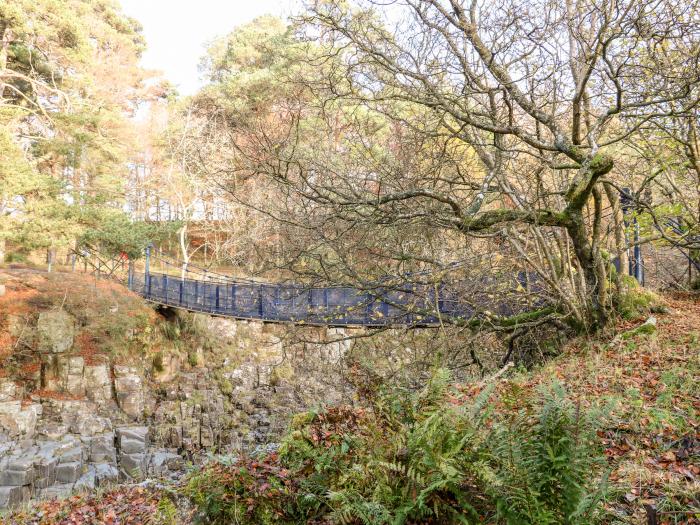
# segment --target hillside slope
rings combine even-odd
[[[635,330],[644,320],[620,322],[616,335],[604,339],[572,341],[561,355],[538,369],[531,371],[512,371],[492,381],[493,389],[489,395],[493,415],[488,421],[529,410],[534,393],[555,382],[564,386],[577,413],[599,409],[604,413],[594,438],[603,453],[604,465],[596,476],[607,477],[607,492],[596,514],[595,523],[632,524],[645,522],[648,506],[656,510],[659,524],[697,523],[700,518],[700,479],[698,430],[700,405],[700,302],[696,296],[678,295],[664,298],[671,310],[658,316],[657,331]],[[239,462],[232,468],[229,463],[214,463],[203,476],[192,476],[183,494],[182,487],[145,487],[123,486],[99,496],[82,496],[60,503],[48,503],[29,513],[16,514],[7,521],[13,524],[42,523],[138,523],[132,516],[151,515],[152,523],[185,523],[191,521],[194,511],[184,494],[194,499],[202,513],[221,507],[209,498],[224,497],[221,504],[231,505],[233,494],[225,495],[235,485],[244,502],[243,513],[252,516],[242,523],[258,523],[261,515],[268,523],[287,522],[272,510],[282,501],[289,505],[299,479],[286,481],[290,474],[276,452],[266,457]],[[387,409],[375,407],[370,412],[348,407],[310,413],[294,420],[282,450],[301,450],[316,462],[335,450],[339,458],[352,457],[352,443],[359,439],[383,448],[391,447],[389,434],[371,437],[377,421],[371,413]],[[443,401],[446,407],[474,404],[486,382],[478,385],[454,385]],[[339,479],[352,475],[335,461]],[[253,475],[251,479],[239,477],[246,468]],[[376,451],[364,450],[357,453],[372,456]],[[418,406],[429,401],[421,393]],[[317,523],[334,523],[339,520],[328,518]],[[201,482],[206,489],[203,494],[197,492]],[[348,516],[348,524],[359,521]],[[409,454],[399,446],[399,454]],[[410,523],[435,523],[418,520]],[[370,471],[383,468],[376,464]]]

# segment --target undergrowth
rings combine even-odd
[[[395,388],[380,390],[367,408],[337,407],[296,416],[278,451],[259,457],[243,457],[229,463],[219,461],[190,476],[185,492],[198,507],[200,523],[270,524],[274,523],[405,524],[429,523],[594,524],[605,491],[604,460],[595,433],[600,415],[582,410],[568,399],[561,385],[554,383],[533,394],[515,393],[507,389],[499,395],[488,389],[474,396],[455,389],[448,372],[439,369],[421,392],[413,393]]]

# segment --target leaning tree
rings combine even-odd
[[[265,219],[276,223],[274,241],[285,249],[285,258],[275,257],[274,265],[310,282],[395,285],[444,281],[448,273],[462,273],[460,281],[476,283],[465,295],[484,295],[478,274],[534,270],[539,276],[536,293],[557,304],[558,315],[591,330],[607,325],[624,284],[613,269],[612,258],[623,258],[628,245],[618,197],[623,188],[632,187],[632,200],[653,219],[639,244],[665,238],[692,248],[689,231],[697,227],[697,182],[692,163],[700,80],[700,11],[697,1],[509,0],[486,2],[460,0],[318,1],[309,4],[292,31],[282,26],[248,28],[229,37],[204,64],[210,83],[191,101],[194,114],[202,120],[198,169],[221,189]],[[665,227],[665,214],[683,215],[685,228],[680,232]],[[497,320],[484,306],[480,319]],[[541,312],[551,320],[551,308]],[[490,293],[507,293],[497,286]],[[500,326],[514,327],[500,318]]]
[[[699,97],[700,13],[697,1],[679,2],[664,0],[504,0],[493,2],[458,0],[400,0],[396,2],[321,0],[311,3],[301,21],[300,34],[327,50],[315,63],[333,63],[329,73],[308,84],[325,101],[343,100],[382,115],[417,136],[440,138],[445,145],[465,144],[463,155],[474,154],[478,164],[466,178],[456,170],[449,178],[411,177],[404,173],[387,174],[377,195],[367,196],[334,178],[317,177],[316,170],[299,169],[299,193],[344,215],[351,209],[380,225],[425,215],[436,227],[452,230],[469,238],[500,231],[525,259],[540,252],[543,277],[565,298],[574,294],[578,300],[568,302],[592,329],[607,324],[614,301],[607,250],[622,252],[618,199],[621,188],[649,186],[652,173],[669,168],[654,161],[680,141],[688,149],[688,119],[694,120]],[[684,193],[684,186],[663,193],[658,186],[648,210],[660,214],[664,204]],[[568,289],[556,277],[566,273],[575,274]],[[670,236],[657,216],[658,229],[653,238]],[[606,232],[617,229],[617,242],[606,240]],[[536,250],[526,247],[525,236],[530,235]],[[648,202],[635,193],[640,204]]]

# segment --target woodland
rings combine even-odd
[[[200,57],[201,89],[185,97],[162,75],[139,65],[146,45],[139,21],[124,14],[117,0],[0,0],[0,268],[72,268],[81,257],[127,258],[142,266],[146,247],[179,261],[175,276],[194,266],[242,278],[312,287],[344,286],[371,292],[415,286],[448,287],[475,313],[469,318],[441,318],[421,355],[386,372],[369,359],[343,363],[356,394],[352,405],[322,406],[294,417],[272,451],[219,456],[172,487],[124,486],[102,495],[85,495],[6,518],[12,523],[505,523],[509,524],[698,523],[700,481],[698,427],[700,357],[700,59],[700,1],[689,0],[308,0],[288,19],[265,15],[211,41]],[[388,355],[393,329],[377,329],[355,337]],[[493,311],[493,300],[521,306],[515,316]]]

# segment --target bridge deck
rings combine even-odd
[[[472,318],[478,310],[473,306],[460,301],[457,292],[426,285],[407,285],[391,289],[386,288],[367,290],[344,287],[320,288],[289,284],[280,285],[263,283],[217,282],[179,278],[165,274],[150,273],[129,276],[129,288],[151,302],[201,313],[238,319],[320,326],[351,327],[434,326]],[[500,315],[511,315],[525,308],[497,301],[488,305],[491,312]]]

